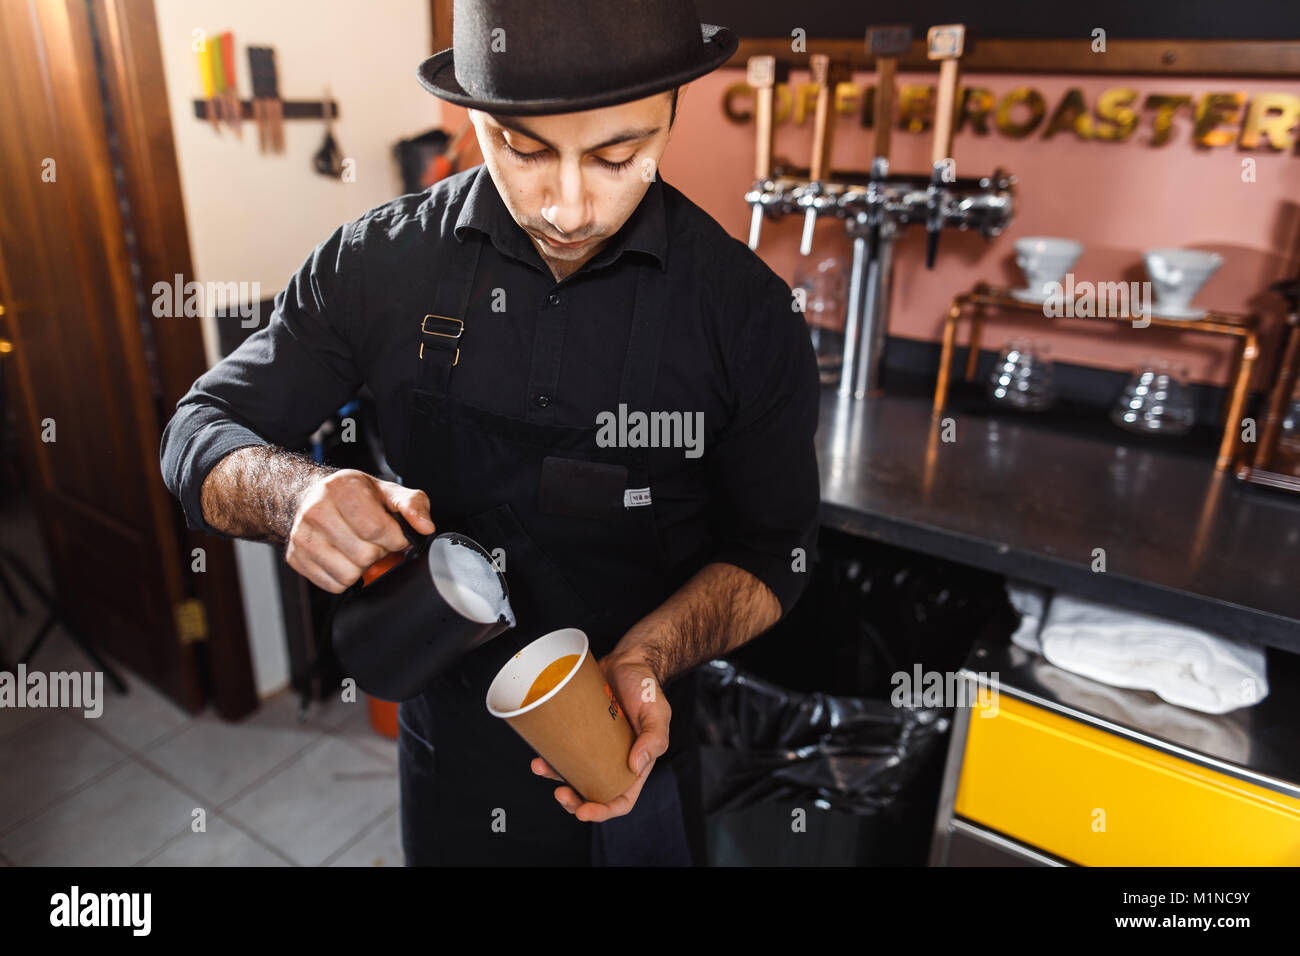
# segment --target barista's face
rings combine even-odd
[[[628,103],[583,112],[538,116],[497,116],[474,110],[469,111],[489,173],[513,218],[529,235],[542,257],[560,277],[571,273],[602,249],[636,208],[655,176],[670,135],[671,94],[664,93]]]

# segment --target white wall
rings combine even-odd
[[[195,276],[184,277],[202,282],[260,283],[261,299],[277,294],[311,251],[340,224],[401,193],[401,179],[391,151],[395,143],[442,124],[441,102],[418,86],[414,72],[430,50],[429,0],[154,0]],[[209,123],[194,117],[192,101],[202,97],[197,58],[191,47],[196,28],[212,38],[229,29],[234,35],[236,82],[241,98],[252,96],[246,48],[251,45],[275,47],[280,96],[287,100],[322,98],[327,84],[341,111],[333,132],[343,156],[354,160],[357,181],[345,183],[316,174],[310,162],[326,135],[323,119],[284,122],[284,153],[259,153],[255,128],[246,121],[241,140],[224,127],[218,136]],[[258,691],[264,696],[288,684],[288,666],[277,584],[271,572],[276,555],[269,545],[240,541],[236,547]],[[210,365],[218,356],[211,318],[205,320],[205,341]]]

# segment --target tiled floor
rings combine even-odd
[[[0,865],[403,865],[398,816],[397,744],[370,729],[363,703],[315,704],[300,721],[297,697],[287,690],[267,699],[256,714],[236,724],[220,720],[209,710],[190,716],[114,661],[129,686],[129,694],[118,697],[105,682],[103,715],[87,719],[80,710],[0,708]],[[87,671],[93,666],[60,628],[56,628],[28,666],[48,671]],[[0,641],[12,662],[34,633],[35,621],[16,618],[11,608],[0,607]],[[13,549],[18,538],[27,554],[36,529],[29,516],[9,508],[0,513],[5,542]]]

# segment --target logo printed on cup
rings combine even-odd
[[[607,682],[604,685],[605,692],[609,698],[610,703],[608,709],[612,720],[617,720],[621,713],[621,709],[615,696],[612,692]]]

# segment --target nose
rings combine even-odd
[[[541,209],[542,217],[564,237],[581,233],[586,221],[585,196],[581,171],[574,163],[562,163],[554,183],[547,197],[548,203]]]

